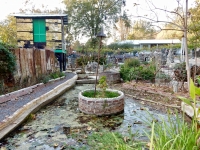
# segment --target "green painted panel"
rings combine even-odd
[[[54,52],[57,53],[66,53],[66,50],[59,49],[55,49]]]
[[[46,42],[46,24],[45,19],[33,19],[33,38],[34,42]]]

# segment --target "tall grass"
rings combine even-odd
[[[192,123],[190,124],[186,122],[185,122],[184,118],[180,119],[180,116],[176,113],[175,119],[172,118],[175,118],[168,114],[168,119],[167,121],[163,120],[160,122],[155,123],[151,124],[152,130],[151,135],[147,134],[150,140],[150,149],[159,150],[199,150],[200,148],[200,142],[198,142],[200,138],[200,132],[197,127],[198,127],[199,122],[197,121],[199,120],[198,116],[200,111],[200,108],[196,113],[196,95],[200,95],[200,88],[196,87],[195,86],[192,80],[190,80],[190,96],[191,98],[189,99],[179,96],[180,99],[188,105],[192,107],[194,111],[194,115],[192,119]]]
[[[160,122],[153,122],[151,126],[152,127],[152,131],[150,136],[148,133],[148,136],[151,142],[150,146],[150,150],[154,149],[155,150],[198,150],[200,149],[200,145],[198,144],[197,146],[197,141],[200,135],[200,132],[195,130],[195,126],[191,125],[184,121],[184,119],[180,119],[180,117],[177,113],[176,115],[174,120],[173,117],[169,115],[168,114],[168,119],[167,121],[163,120]]]

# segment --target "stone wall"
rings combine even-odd
[[[83,91],[79,93],[79,109],[84,113],[89,114],[100,115],[98,116],[105,115],[109,115],[118,113],[123,111],[124,109],[124,93],[120,91],[108,89],[111,91],[115,91],[119,93],[120,95],[120,96],[113,98],[92,98],[84,97],[82,94]]]

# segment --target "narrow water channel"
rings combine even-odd
[[[149,125],[145,122],[148,120],[156,119],[160,120],[160,118],[167,118],[167,115],[147,107],[143,104],[129,97],[125,97],[125,104],[124,113],[116,115],[99,117],[96,116],[86,115],[80,112],[78,108],[78,93],[82,90],[94,88],[94,84],[86,84],[82,85],[77,85],[73,88],[65,93],[57,99],[55,101],[39,111],[35,114],[32,114],[28,121],[24,123],[17,129],[6,138],[0,142],[0,147],[4,147],[8,150],[55,150],[68,149],[65,147],[72,147],[77,148],[86,147],[86,149],[93,149],[88,146],[86,141],[84,139],[86,136],[94,131],[104,130],[117,131],[123,134],[128,134],[128,132],[137,133],[138,138],[145,138],[144,131],[150,131]],[[154,118],[149,115],[153,114]]]

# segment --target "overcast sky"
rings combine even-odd
[[[19,9],[22,8],[23,10],[24,5],[26,1],[27,0],[0,0],[0,21],[1,21],[6,18],[9,14],[15,13],[19,13]],[[47,8],[50,9],[55,9],[53,8],[57,7],[61,9],[65,8],[64,7],[64,6],[61,2],[63,1],[61,0],[29,0],[31,1],[31,5],[28,6],[31,7],[34,5],[37,7],[35,8],[41,8],[42,4]]]
[[[26,0],[0,0],[0,21],[1,21],[6,18],[9,14],[16,13],[18,13],[20,8],[24,9],[23,8]],[[126,0],[126,8],[130,14],[134,15],[137,13],[142,14],[144,13],[145,15],[147,9],[148,9],[147,5],[146,0]],[[62,0],[30,0],[32,3],[28,6],[30,7],[35,4],[36,8],[40,8],[42,4],[47,8],[49,9],[53,9],[55,7],[62,9],[64,8],[64,5],[62,4]],[[155,6],[162,8],[171,9],[175,8],[177,5],[177,0],[151,0]],[[194,1],[196,0],[188,0],[189,2],[189,7],[195,6],[194,5]],[[135,3],[140,4],[136,7],[133,7],[133,4]],[[185,3],[185,0],[180,0],[178,0],[183,2],[181,3]]]

